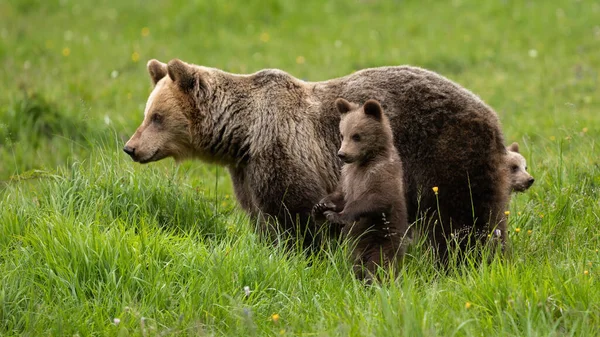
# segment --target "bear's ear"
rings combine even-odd
[[[154,85],[163,78],[167,75],[167,65],[155,59],[153,59],[147,62],[147,68],[151,78]]]
[[[366,101],[363,108],[366,115],[373,117],[378,120],[380,120],[383,112],[379,102],[373,99],[368,99],[370,100]]]
[[[174,59],[168,62],[167,71],[169,76],[182,90],[187,91],[193,89],[195,82],[194,73],[192,67],[178,59]]]
[[[335,104],[339,113],[341,114],[345,114],[352,110],[352,106],[350,102],[342,98],[338,98],[337,100],[336,98]]]
[[[517,142],[513,142],[508,148],[507,146],[507,150],[510,151],[519,153],[519,146]]]

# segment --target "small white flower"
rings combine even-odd
[[[244,286],[243,288],[245,295],[245,296],[249,296],[250,294],[250,290],[249,286]]]
[[[535,49],[530,49],[528,53],[528,55],[532,58],[536,58],[538,55],[538,51]]]
[[[120,320],[119,318],[115,318],[114,317],[113,322],[115,325],[119,325],[120,324]]]
[[[113,78],[113,79],[118,77],[119,76],[119,72],[117,70],[113,70],[111,73],[111,78]]]
[[[501,236],[501,231],[499,229],[495,229],[494,232],[494,236],[499,237]]]

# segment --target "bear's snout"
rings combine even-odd
[[[129,155],[133,158],[134,158],[135,152],[135,148],[133,148],[127,145],[125,145],[123,149],[124,152]]]
[[[338,154],[338,156],[342,161],[346,162],[347,158],[347,154],[346,153],[342,151],[338,151],[337,156]]]
[[[532,186],[535,180],[532,176],[527,182],[527,186],[528,188]]]

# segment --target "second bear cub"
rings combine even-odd
[[[323,199],[314,208],[313,214],[317,217],[324,215],[330,223],[343,225],[342,234],[356,241],[356,246],[352,253],[355,272],[358,278],[371,280],[379,266],[390,265],[404,254],[409,240],[406,207],[404,196],[402,163],[393,142],[393,136],[389,121],[378,102],[370,99],[361,107],[338,97],[335,103],[338,110],[341,114],[340,130],[342,138],[342,143],[337,156],[343,161],[341,180],[336,191]]]
[[[530,188],[533,184],[535,180],[527,171],[527,165],[526,160],[523,155],[519,153],[519,144],[515,142],[506,148],[507,150],[507,162],[509,171],[511,192],[523,192]]]

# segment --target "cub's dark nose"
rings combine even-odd
[[[535,180],[533,177],[529,179],[527,183],[529,188],[531,186],[532,186]]]
[[[135,148],[132,148],[128,146],[125,146],[123,149],[123,151],[132,157],[134,156],[135,152]]]
[[[347,159],[347,155],[343,152],[339,151],[337,154],[339,158],[343,161],[345,161]]]

